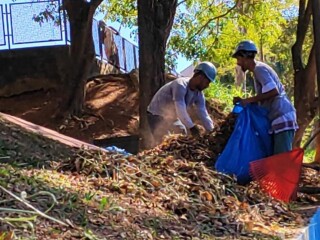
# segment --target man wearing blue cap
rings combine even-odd
[[[254,59],[258,51],[255,44],[249,40],[245,40],[238,44],[235,51],[232,56],[237,59],[237,63],[241,68],[244,73],[248,70],[252,72],[254,76],[254,85],[256,93],[256,96],[251,97],[244,99],[237,97],[234,98],[234,103],[240,102],[243,106],[249,103],[259,103],[269,111],[268,117],[271,123],[271,128],[269,133],[273,135],[273,145],[274,149],[272,153],[276,154],[292,150],[292,144],[295,131],[298,127],[296,119],[296,111],[286,94],[285,90],[279,79],[277,73],[268,65]]]
[[[179,78],[164,85],[154,96],[147,110],[148,123],[156,144],[162,141],[162,139],[169,131],[177,133],[182,133],[187,134],[188,130],[195,137],[200,135],[200,131],[198,126],[194,124],[187,111],[188,107],[194,105],[196,106],[197,114],[201,121],[204,128],[208,131],[212,131],[214,126],[212,120],[208,114],[205,104],[205,98],[203,92],[204,89],[208,88],[210,83],[213,82],[216,76],[216,68],[211,62],[203,62],[195,67],[194,74],[191,78],[183,77]]]

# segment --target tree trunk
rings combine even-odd
[[[316,60],[317,76],[318,96],[320,96],[320,45],[320,4],[318,0],[312,0],[313,23],[314,34],[315,50]],[[314,161],[318,163],[320,163],[320,138],[318,135],[316,138],[316,152]],[[317,120],[315,125],[317,129],[318,127],[319,129],[319,120]],[[318,101],[318,107],[320,104],[320,99],[319,97],[317,103]],[[319,115],[319,110],[318,113]]]
[[[295,135],[294,143],[293,145],[297,147],[300,146],[305,130],[308,126],[314,117],[316,112],[314,108],[315,94],[315,79],[314,81],[316,69],[315,64],[315,55],[313,50],[311,50],[307,68],[295,73],[294,78],[294,103],[297,113],[297,120],[299,127]]]
[[[93,16],[96,9],[103,0],[94,0],[90,2],[87,2],[83,0],[79,1],[68,0],[64,0],[63,7],[67,12],[70,22],[71,42],[71,46],[67,62],[68,67],[68,71],[65,76],[64,82],[67,83],[62,87],[66,87],[66,97],[63,101],[63,105],[62,109],[67,111],[71,114],[78,115],[82,114],[85,97],[85,84],[95,56],[93,44],[92,31]]]
[[[146,115],[147,107],[157,90],[165,83],[165,79],[164,75],[165,71],[165,54],[167,41],[172,27],[177,5],[177,0],[138,0],[138,20],[139,42],[139,95],[140,99],[139,101],[140,105],[139,109],[140,119],[140,135],[142,138],[141,147],[143,148],[148,147],[148,143],[150,143],[150,135]]]
[[[260,57],[260,61],[262,61],[263,63],[264,59],[263,44],[262,38],[261,40],[260,38],[260,42],[259,46],[260,44],[260,49],[259,53]]]
[[[318,163],[319,165],[320,163],[320,135],[319,135],[315,138],[314,142],[315,152],[314,162]],[[317,130],[315,129],[320,129],[320,119],[316,119],[318,120],[315,120],[314,124],[314,128],[312,132],[312,134]]]
[[[320,52],[320,4],[319,0],[312,0],[312,4],[313,20],[313,27],[314,35],[313,33],[314,38],[315,52],[316,70],[317,68],[316,74],[317,72],[317,80],[318,92],[318,96],[320,96]],[[320,98],[318,98],[318,105],[320,105]]]
[[[305,130],[314,117],[315,115],[314,100],[315,102],[315,77],[316,73],[315,56],[315,49],[313,45],[309,55],[308,61],[305,67],[302,61],[302,49],[305,38],[310,22],[312,10],[311,3],[309,0],[306,6],[306,0],[300,0],[299,11],[298,24],[297,28],[296,41],[292,48],[292,56],[294,72],[294,104],[297,111],[297,119],[299,127],[298,131],[296,133],[293,145],[299,147]]]

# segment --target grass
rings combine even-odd
[[[304,153],[304,157],[303,162],[306,163],[310,163],[314,161],[315,151],[314,149],[307,149]]]
[[[304,158],[303,162],[306,163],[310,163],[314,161],[315,153],[315,145],[317,145],[313,142],[311,142],[311,143],[307,148],[304,153]],[[315,125],[314,122],[317,119],[315,118],[309,125],[306,129],[304,135],[303,139],[302,140],[301,146],[305,146],[304,145],[312,135],[313,133],[313,129]]]

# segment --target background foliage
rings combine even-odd
[[[218,71],[219,75],[226,75],[231,72],[231,79],[234,75],[235,62],[230,56],[236,45],[240,41],[244,39],[251,39],[256,43],[260,51],[260,57],[275,68],[288,88],[288,92],[291,93],[292,79],[291,48],[294,42],[298,12],[298,0],[267,0],[263,1],[257,0],[213,0],[209,1],[199,0],[186,0],[179,3],[173,27],[167,49],[167,55],[166,62],[168,70],[172,70],[177,63],[179,54],[194,62],[202,60],[206,60],[214,62],[218,67]],[[107,12],[106,19],[119,22],[126,27],[132,28],[137,25],[137,5],[136,1],[130,0],[125,0],[121,2],[114,0],[110,0],[101,7],[102,11]]]

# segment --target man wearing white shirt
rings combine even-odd
[[[273,144],[274,148],[273,153],[276,154],[292,150],[292,144],[295,131],[298,127],[296,119],[296,111],[286,94],[285,90],[279,79],[277,73],[268,65],[254,59],[257,53],[257,49],[254,43],[248,39],[238,44],[234,53],[233,57],[237,59],[237,64],[241,67],[244,72],[248,70],[252,72],[254,76],[254,83],[257,96],[242,99],[239,97],[234,97],[234,103],[239,102],[243,105],[250,103],[259,103],[269,111],[268,117],[271,123],[271,128],[269,133],[273,135]]]
[[[212,120],[208,114],[205,104],[205,98],[202,91],[208,87],[211,82],[213,82],[216,76],[216,69],[212,63],[208,62],[203,62],[195,67],[194,74],[191,78],[183,77],[179,78],[164,85],[154,96],[148,107],[147,112],[149,126],[154,138],[155,142],[158,143],[162,140],[163,136],[169,132],[182,133],[187,134],[188,130],[193,136],[199,136],[200,132],[198,126],[194,124],[187,111],[188,107],[195,105],[198,117],[199,117],[206,131],[212,131],[214,126]]]

